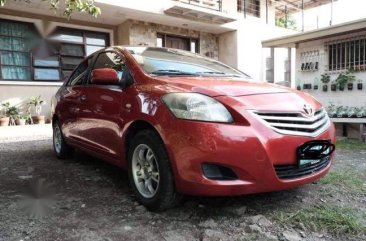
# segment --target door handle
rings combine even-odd
[[[80,96],[80,101],[85,101],[86,100],[86,96],[85,95],[81,95],[83,96]]]

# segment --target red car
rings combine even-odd
[[[176,205],[182,194],[206,196],[229,196],[281,190],[309,183],[325,175],[330,169],[335,140],[335,130],[321,104],[310,95],[277,85],[253,81],[245,74],[218,61],[185,51],[164,48],[146,47],[111,47],[93,54],[80,64],[58,91],[52,102],[54,142],[54,150],[58,158],[67,158],[74,149],[79,149],[128,170],[130,184],[139,201],[152,210],[163,210]]]

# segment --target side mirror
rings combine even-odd
[[[91,82],[92,84],[103,85],[118,85],[120,81],[117,71],[113,70],[115,69],[107,68],[101,68],[97,69],[94,69],[91,74]]]

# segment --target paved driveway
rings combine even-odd
[[[337,186],[330,197],[324,190],[333,190],[329,184],[311,184],[292,190],[273,193],[223,199],[186,198],[181,207],[161,213],[152,213],[136,203],[128,187],[126,172],[81,153],[77,153],[72,160],[59,160],[55,158],[52,148],[50,126],[17,129],[18,136],[12,137],[12,131],[6,133],[0,129],[0,241],[23,240],[50,241],[63,240],[67,241],[80,240],[101,241],[122,240],[269,240],[366,240],[364,233],[337,234],[317,229],[299,221],[287,222],[278,218],[281,213],[291,216],[301,209],[324,203],[335,204],[343,204],[358,208],[360,214],[365,213],[366,201],[366,194],[361,191],[353,196],[349,193],[345,196]],[[338,151],[337,161],[344,164],[336,164],[334,169],[342,169],[346,166],[365,172],[366,152]]]

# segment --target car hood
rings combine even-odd
[[[233,96],[231,97],[263,94],[282,93],[288,93],[294,91],[289,88],[285,87],[268,83],[255,81],[248,79],[244,79],[225,77],[180,77],[171,77],[164,76],[160,77],[156,77],[159,81],[163,81],[169,87],[170,91],[194,92],[204,94],[212,97],[223,96]]]

